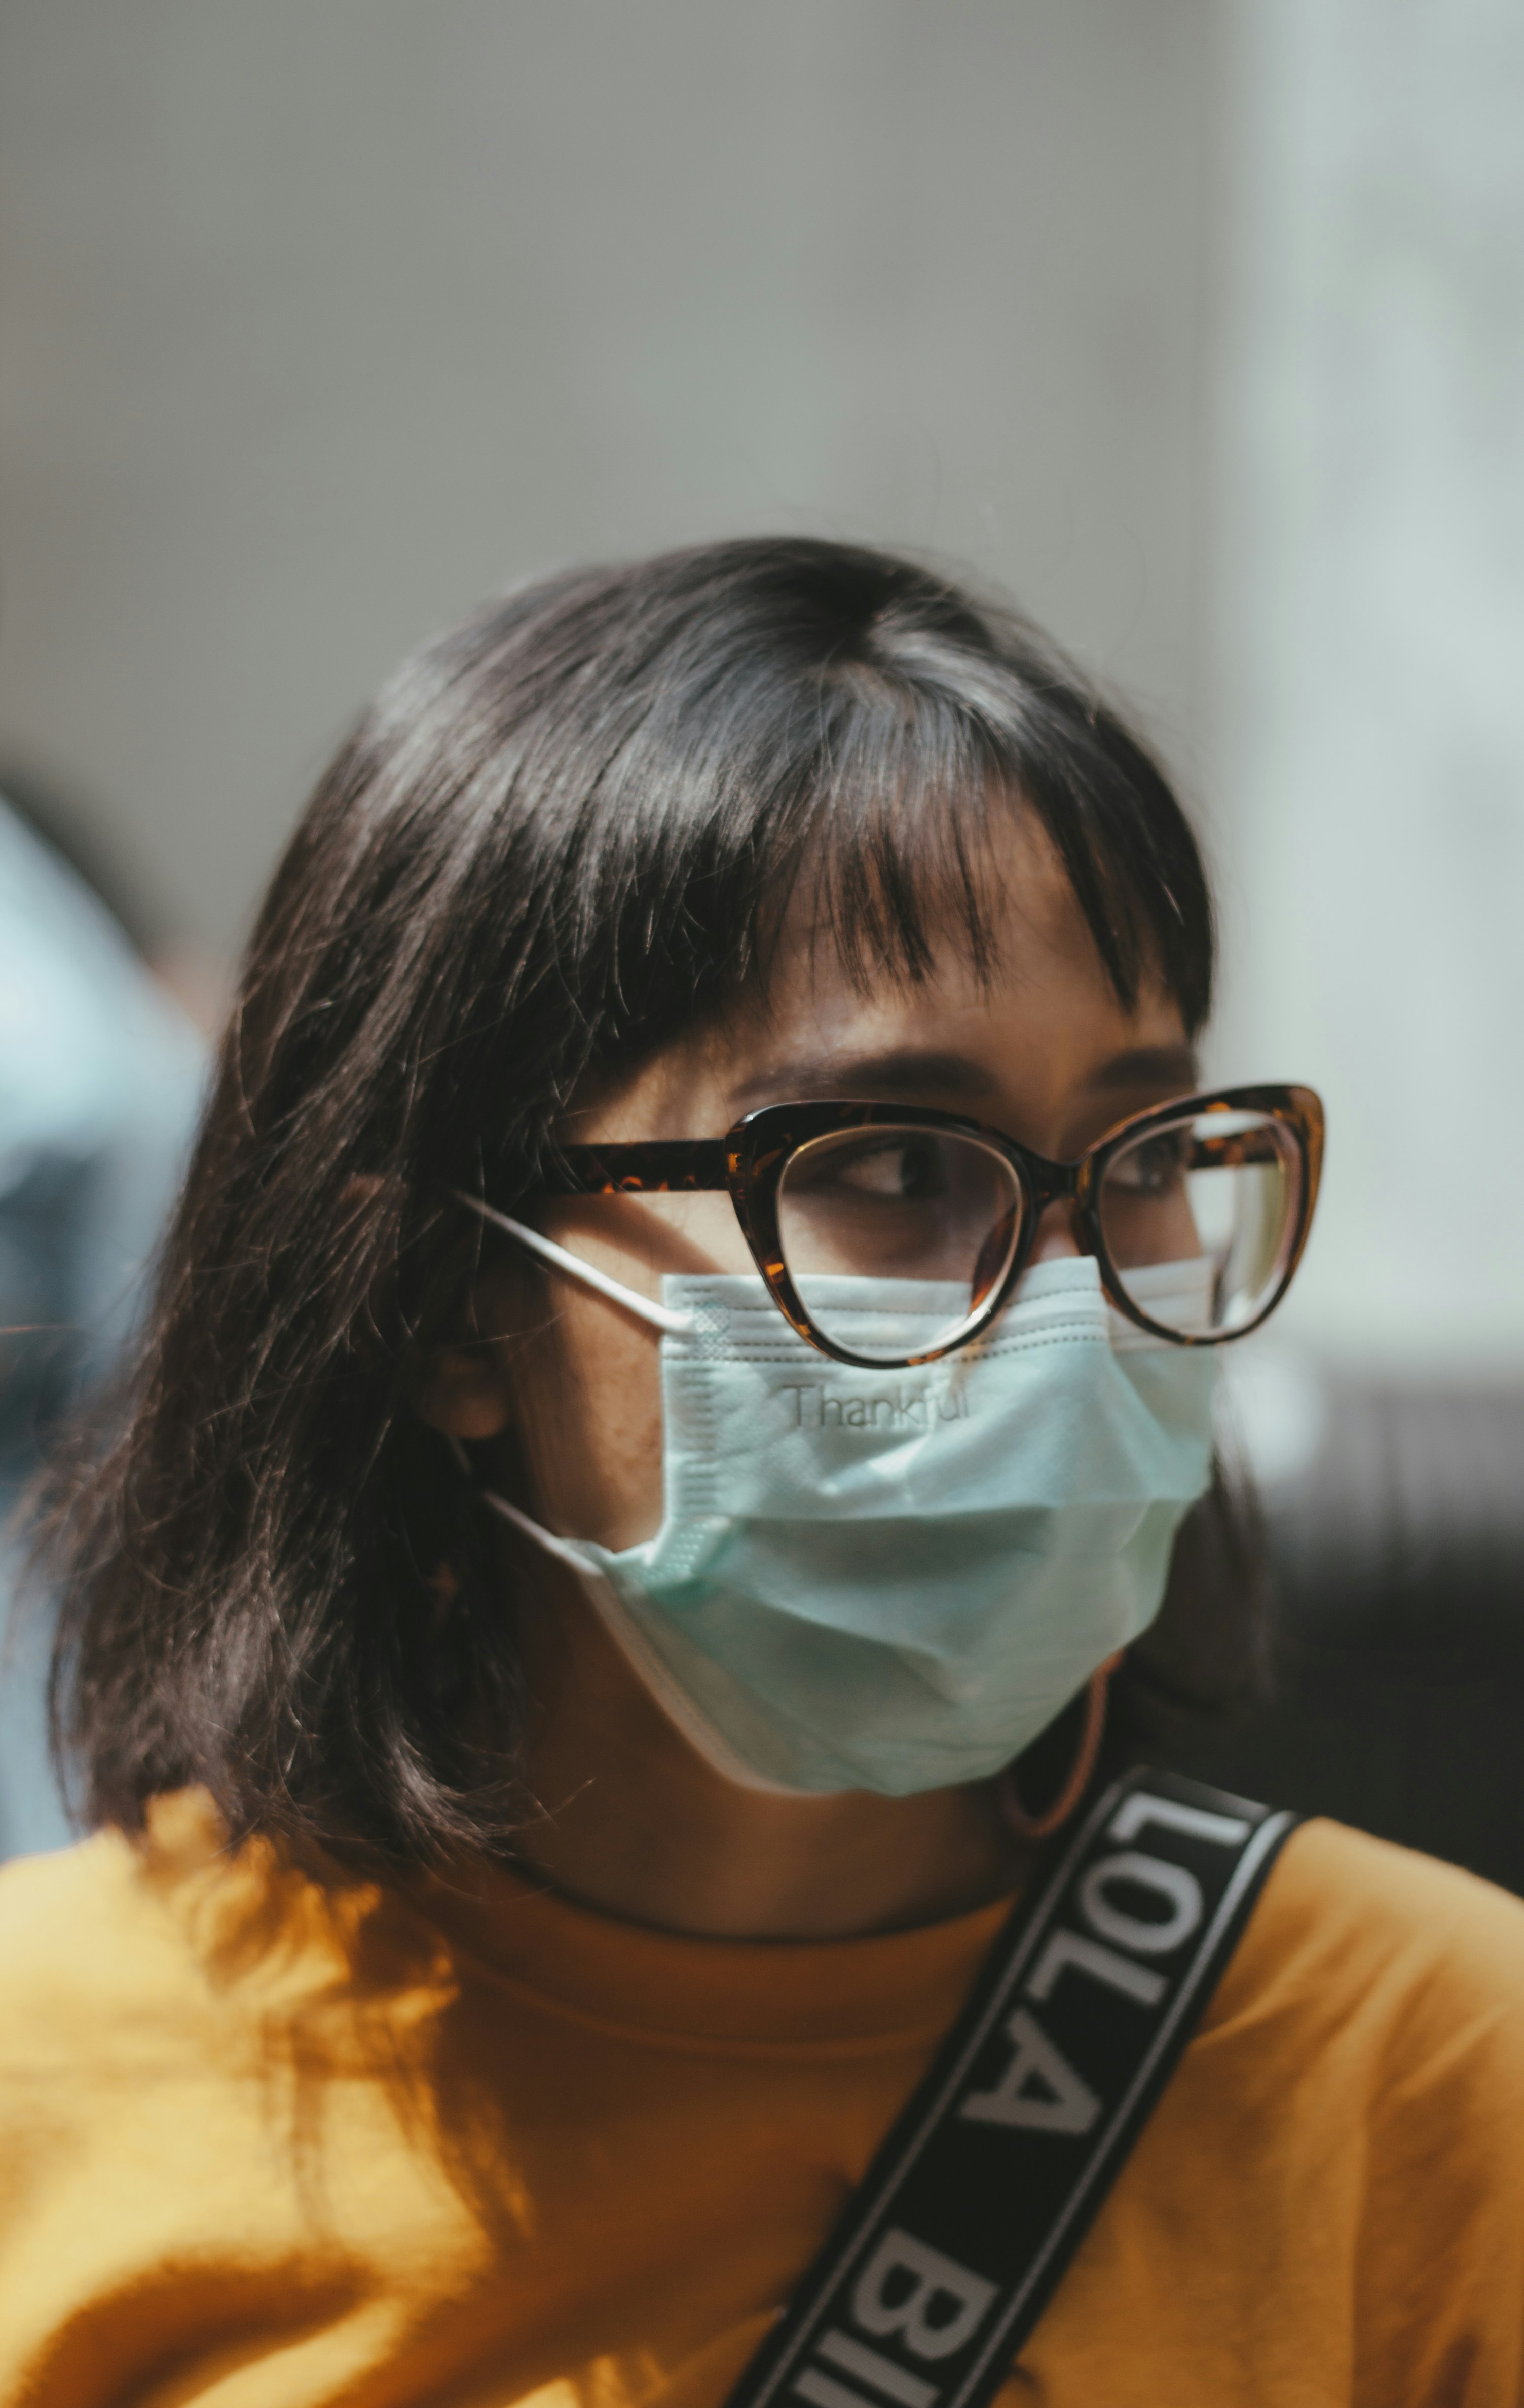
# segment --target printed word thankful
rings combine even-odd
[[[941,1422],[950,1422],[969,1416],[968,1396],[964,1388],[909,1387],[899,1383],[866,1396],[859,1392],[835,1393],[826,1385],[815,1383],[786,1384],[776,1392],[784,1398],[791,1427],[815,1429],[839,1428],[870,1430],[903,1428],[927,1429]]]

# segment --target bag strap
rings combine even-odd
[[[1281,1845],[1299,1818],[1146,1767],[1111,1784],[1080,1825],[1049,1848],[927,2074],[886,2137],[830,2239],[730,2397],[735,2408],[986,2408],[1047,2304],[1195,2029]]]

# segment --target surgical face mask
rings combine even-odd
[[[932,1365],[884,1373],[840,1365],[797,1338],[755,1276],[666,1277],[660,1308],[593,1272],[590,1283],[663,1326],[664,1512],[655,1536],[622,1552],[546,1532],[501,1498],[488,1501],[577,1572],[619,1646],[691,1742],[720,1772],[747,1785],[798,1794],[860,1789],[896,1796],[990,1777],[1008,1764],[1158,1611],[1179,1521],[1210,1482],[1215,1354],[1157,1342],[1109,1311],[1093,1259],[1071,1257],[1036,1266],[986,1337]],[[839,1278],[817,1283],[836,1326],[855,1325],[865,1352],[913,1352],[950,1311],[941,1283]],[[1207,1265],[1189,1261],[1143,1273],[1161,1301],[1206,1304]]]

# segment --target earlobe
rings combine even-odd
[[[504,1370],[489,1346],[440,1348],[428,1358],[416,1385],[414,1402],[421,1419],[447,1436],[464,1440],[484,1440],[499,1435],[513,1420],[511,1397]]]

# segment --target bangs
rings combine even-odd
[[[831,937],[843,968],[859,986],[887,974],[918,983],[931,973],[935,932],[956,928],[977,978],[986,981],[997,967],[999,906],[1007,889],[997,866],[1003,834],[1023,812],[1028,812],[1053,848],[1113,991],[1126,1010],[1135,1010],[1143,982],[1156,978],[1172,996],[1193,1037],[1210,1010],[1212,968],[1210,906],[1192,845],[1159,843],[1157,811],[1138,791],[1140,772],[1164,781],[1132,744],[1130,761],[1111,760],[1090,726],[1091,757],[1076,762],[1073,748],[1034,743],[1015,693],[1005,695],[1006,711],[973,710],[943,693],[895,697],[856,693],[847,698],[812,800],[806,859],[794,892],[808,891],[812,920]]]
[[[827,645],[757,645],[753,627],[737,627],[733,660],[715,662],[720,635],[712,624],[701,696],[678,669],[612,777],[625,807],[596,813],[603,830],[623,825],[632,840],[617,869],[605,854],[600,905],[616,937],[618,1006],[605,1023],[602,1065],[653,1042],[751,980],[766,982],[786,911],[804,906],[818,941],[829,941],[854,983],[927,978],[936,937],[955,928],[980,980],[995,968],[1002,882],[990,867],[1012,815],[1028,811],[1053,849],[1117,1000],[1130,1012],[1145,982],[1158,980],[1194,1038],[1211,1010],[1214,954],[1211,902],[1196,841],[1164,774],[1139,739],[1021,620],[984,611],[918,576],[912,608],[884,607],[879,562],[880,607]]]

